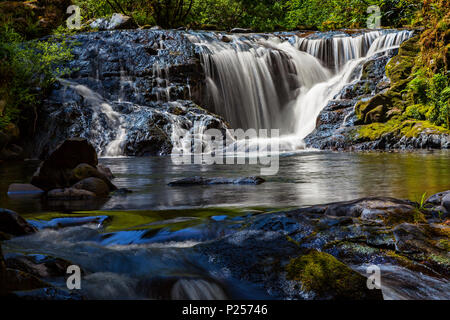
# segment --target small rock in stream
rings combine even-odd
[[[174,181],[168,184],[170,186],[180,186],[203,185],[219,185],[224,184],[247,185],[258,185],[265,182],[264,178],[258,177],[230,178],[225,178],[221,177],[215,178],[206,178],[198,176],[193,176],[195,177],[190,177]]]

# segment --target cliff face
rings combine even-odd
[[[74,59],[68,64],[71,74],[58,82],[40,111],[36,136],[26,141],[26,150],[30,156],[43,158],[61,141],[70,137],[80,137],[88,139],[102,156],[118,156],[168,155],[179,146],[171,135],[184,129],[194,134],[202,134],[208,127],[227,131],[229,121],[235,118],[240,119],[254,111],[256,115],[270,113],[271,124],[278,128],[299,122],[296,117],[282,118],[279,113],[286,112],[286,99],[293,103],[300,87],[310,88],[300,80],[310,73],[302,71],[306,63],[294,62],[298,51],[305,51],[316,58],[325,68],[341,68],[351,60],[365,60],[352,70],[348,83],[343,82],[340,91],[330,99],[317,118],[315,130],[305,138],[306,146],[321,149],[356,150],[379,149],[450,148],[450,136],[448,130],[434,126],[427,122],[403,119],[411,100],[402,91],[411,75],[414,56],[417,50],[417,36],[407,41],[398,49],[370,38],[401,33],[394,30],[359,34],[364,35],[359,54],[354,57],[348,57],[349,52],[354,52],[358,34],[334,33],[319,33],[300,35],[294,33],[274,34],[227,35],[222,33],[209,33],[163,30],[116,30],[78,34],[71,37]],[[275,94],[279,92],[277,84],[289,92],[273,104],[274,96],[266,89],[275,88]],[[373,44],[378,45],[377,53],[365,56]],[[279,46],[287,39],[293,46]],[[320,43],[319,50],[314,49],[313,43]],[[215,110],[219,117],[205,110]],[[227,58],[214,59],[215,54]],[[216,103],[231,102],[220,107]],[[334,58],[331,65],[329,54]]]
[[[182,32],[155,30],[133,30],[131,31],[110,31],[81,34],[73,36],[72,40],[75,45],[73,51],[74,58],[68,66],[72,72],[68,77],[61,79],[44,104],[39,115],[38,131],[35,137],[28,143],[27,149],[34,157],[43,157],[63,139],[75,136],[86,138],[93,144],[101,155],[129,155],[136,156],[169,154],[174,146],[171,137],[172,133],[177,129],[193,130],[196,123],[201,123],[201,127],[194,130],[204,130],[210,127],[225,129],[226,125],[220,118],[199,107],[204,96],[204,78],[199,59],[195,52],[195,46],[187,40]]]

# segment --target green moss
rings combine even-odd
[[[315,250],[311,250],[310,252],[302,256],[292,259],[286,268],[288,279],[301,282],[302,290],[315,292],[319,298],[354,299],[360,299],[369,297],[375,297],[374,292],[367,289],[366,282],[366,278],[354,271],[331,255],[326,253]]]
[[[371,141],[379,139],[384,135],[388,133],[393,133],[399,138],[404,136],[409,137],[417,137],[423,132],[430,134],[450,134],[450,130],[434,125],[428,121],[424,121],[408,119],[404,120],[403,117],[396,117],[384,123],[378,123],[378,122],[365,125],[359,127],[356,134],[355,139],[365,141]]]
[[[31,220],[43,220],[47,221],[52,219],[64,217],[109,216],[104,232],[113,232],[126,230],[130,231],[135,230],[160,229],[165,228],[174,231],[197,225],[207,221],[213,216],[224,215],[232,217],[247,215],[249,211],[229,208],[224,209],[218,208],[209,208],[207,209],[171,210],[152,211],[148,210],[140,211],[100,211],[76,212],[68,214],[58,213],[48,213],[33,215],[24,215],[24,218]],[[186,218],[184,219],[177,219],[178,218]]]
[[[450,241],[447,239],[441,239],[437,242],[437,246],[442,249],[447,251],[450,252]]]
[[[420,36],[415,36],[406,41],[400,46],[398,55],[392,58],[386,67],[386,73],[391,81],[393,86],[399,85],[403,88],[406,84],[404,81],[410,76],[414,66],[415,59],[420,50],[418,41]]]
[[[299,242],[295,241],[293,238],[288,235],[286,235],[286,237],[287,241],[288,241],[296,245],[296,246],[300,246]]]
[[[431,254],[429,257],[430,262],[435,263],[442,266],[449,267],[450,265],[450,257],[449,259],[448,255],[443,255]]]

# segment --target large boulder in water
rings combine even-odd
[[[20,236],[30,234],[36,232],[36,229],[18,214],[16,212],[6,209],[0,208],[0,231],[8,234],[16,236]]]
[[[91,192],[100,197],[109,195],[110,190],[107,184],[102,180],[98,178],[92,177],[81,180],[72,187],[76,189],[86,190]]]
[[[84,163],[94,167],[97,166],[98,162],[97,154],[95,149],[86,139],[74,138],[66,140],[55,149],[45,161],[43,161],[37,171],[32,178],[31,183],[32,184],[46,191],[57,188],[69,187],[73,182],[71,180],[72,174],[72,170],[82,163]]]
[[[110,191],[114,191],[118,188],[109,180],[113,177],[110,169],[103,166],[99,166],[96,168],[86,163],[82,163],[72,170],[72,173],[70,178],[71,182],[76,183],[80,181],[91,177],[100,179],[107,184]]]

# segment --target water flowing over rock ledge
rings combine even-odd
[[[355,145],[357,149],[448,147],[447,137],[423,131],[418,138],[386,137],[391,143],[361,143],[354,139],[357,119],[353,108],[360,99],[364,101],[389,89],[389,80],[385,74],[386,63],[398,53],[397,46],[411,36],[414,32],[393,30],[352,32],[300,33],[286,32],[270,34],[233,34],[206,32],[159,30],[114,30],[73,35],[75,59],[68,65],[73,71],[69,77],[61,80],[41,109],[39,117],[39,132],[25,145],[29,155],[43,158],[63,139],[76,136],[89,139],[101,156],[121,156],[166,155],[187,146],[172,139],[172,134],[185,130],[200,137],[207,128],[216,128],[224,132],[230,128],[279,128],[289,141],[281,147],[282,152],[304,147],[303,137],[307,147],[323,149],[348,149]]]

